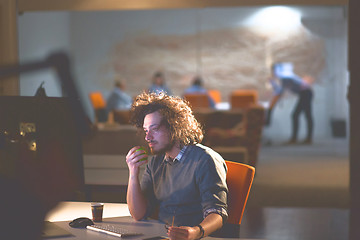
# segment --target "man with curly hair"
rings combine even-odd
[[[144,152],[139,146],[134,147],[127,153],[126,160],[129,170],[129,179],[127,197],[127,201],[131,215],[134,219],[139,220],[156,215],[159,220],[169,225],[168,234],[171,239],[198,239],[208,235],[221,228],[227,217],[227,194],[226,175],[227,169],[224,159],[217,153],[211,149],[200,144],[203,138],[202,128],[193,115],[191,109],[185,101],[179,97],[170,96],[163,94],[154,94],[142,93],[137,97],[132,106],[132,111],[131,121],[133,125],[144,130],[147,143],[153,156],[149,161],[142,161]],[[139,167],[147,163],[144,174],[140,181],[139,172]]]

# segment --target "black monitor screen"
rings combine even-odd
[[[18,182],[22,185],[38,198],[46,201],[52,198],[59,200],[68,200],[84,184],[81,136],[77,127],[70,105],[69,99],[61,97],[35,97],[13,96],[0,96],[0,178]]]

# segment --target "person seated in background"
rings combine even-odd
[[[184,95],[189,94],[196,94],[198,93],[203,94],[207,94],[209,99],[210,107],[215,108],[215,103],[214,99],[210,96],[207,90],[203,86],[203,81],[201,77],[197,76],[195,77],[194,78],[192,84],[189,88],[185,89],[184,94]]]
[[[227,201],[228,189],[226,183],[227,168],[224,159],[215,151],[201,144],[203,133],[201,126],[192,113],[191,109],[182,98],[169,96],[162,93],[158,94],[143,93],[137,97],[132,107],[132,114],[131,123],[145,132],[145,138],[153,156],[149,161],[144,159],[144,151],[138,146],[133,147],[127,154],[126,159],[129,170],[129,178],[127,196],[127,201],[130,213],[135,220],[141,220],[156,214],[159,221],[169,224],[167,235],[172,239],[199,239],[212,233],[222,227],[227,218]],[[141,181],[139,177],[140,166],[146,165]]]
[[[114,110],[124,110],[129,109],[131,108],[132,100],[131,96],[125,92],[125,86],[123,82],[118,80],[115,82],[115,86],[113,90],[109,96],[107,100],[107,103],[106,108],[107,112],[110,112]]]
[[[302,78],[297,75],[293,72],[293,65],[290,63],[275,63],[272,67],[272,75],[269,80],[274,90],[274,96],[270,103],[266,124],[270,124],[271,120],[271,116],[272,110],[283,94],[286,89],[290,91],[298,96],[298,100],[296,104],[292,113],[292,134],[290,140],[286,143],[293,144],[297,142],[299,123],[299,118],[301,113],[304,111],[307,125],[307,135],[305,139],[302,143],[305,144],[312,144],[313,127],[312,104],[313,95],[313,91],[311,87],[312,78],[308,76]]]
[[[166,85],[164,76],[162,72],[156,72],[153,77],[153,82],[151,86],[149,87],[148,92],[150,93],[154,93],[158,94],[162,92],[166,94],[167,95],[172,95],[172,93],[171,91]]]

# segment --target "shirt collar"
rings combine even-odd
[[[180,151],[176,157],[175,158],[171,160],[171,158],[170,158],[165,155],[165,156],[164,160],[168,162],[174,162],[178,161],[181,162],[184,154],[187,148],[187,146],[184,146]]]

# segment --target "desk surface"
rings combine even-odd
[[[140,236],[126,237],[127,240],[141,239],[153,237],[158,236],[166,236],[166,230],[163,224],[153,221],[137,221],[133,220],[130,216],[126,216],[122,217],[108,218],[103,219],[103,222],[95,224],[102,225],[112,225],[112,226],[124,228],[130,231],[139,232],[144,234]],[[110,239],[119,240],[120,238],[97,232],[85,229],[80,229],[72,228],[68,225],[69,221],[63,221],[59,222],[54,223],[59,226],[73,235],[72,237],[56,238],[58,240],[71,240],[76,239],[81,240],[85,239],[87,240]]]
[[[64,221],[70,221],[76,218],[81,217],[85,217],[92,218],[91,207],[91,202],[61,202],[53,209],[46,216],[45,220],[53,222]],[[128,209],[127,204],[115,203],[105,203],[104,208],[103,217],[106,218],[116,217],[131,216]]]
[[[63,202],[47,214],[46,220],[53,222],[65,230],[71,233],[74,236],[61,238],[55,238],[58,240],[74,240],[76,239],[81,240],[85,239],[87,240],[110,239],[119,240],[119,238],[85,229],[80,229],[72,228],[67,224],[74,219],[80,217],[87,217],[91,218],[91,210],[89,202]],[[131,218],[126,204],[105,203],[103,217],[103,222],[98,224],[105,225],[112,225],[125,228],[132,231],[144,233],[143,235],[134,237],[127,237],[126,239],[132,240],[137,239],[143,239],[158,236],[166,236],[166,230],[163,224],[156,221],[136,221]],[[218,238],[206,237],[205,239],[220,239]],[[231,238],[225,238],[229,240]]]

